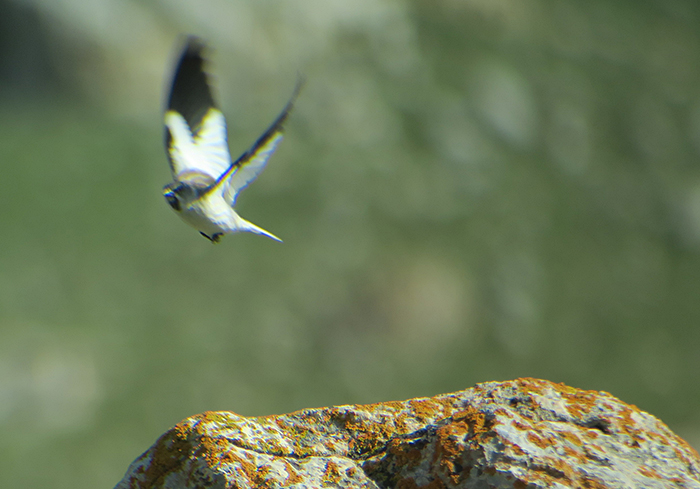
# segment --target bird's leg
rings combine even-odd
[[[218,243],[223,235],[223,233],[216,233],[211,236],[211,237],[203,232],[200,231],[200,234],[209,240],[213,243]]]

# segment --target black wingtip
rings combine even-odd
[[[227,171],[220,175],[214,183],[208,187],[207,192],[211,191],[216,188],[224,181],[229,178],[234,170],[246,162],[275,135],[283,132],[283,127],[305,83],[305,77],[299,73],[297,75],[297,81],[293,92],[287,103],[281,112],[273,122],[261,136],[256,141],[253,145],[233,162]]]
[[[306,83],[306,77],[302,72],[297,72],[297,78],[294,90],[292,95],[289,102],[294,103]]]
[[[301,73],[297,73],[297,80],[293,92],[284,108],[275,120],[262,136],[259,139],[255,146],[257,147],[260,143],[268,139],[274,133],[283,130],[283,126],[292,110],[300,93],[306,82],[306,78]]]
[[[186,52],[201,55],[202,51],[206,48],[206,42],[201,38],[195,35],[188,35],[184,37],[184,47],[183,52]]]
[[[175,68],[166,110],[173,110],[179,113],[184,117],[191,129],[195,132],[209,109],[216,106],[208,82],[207,76],[204,70],[206,43],[200,38],[196,36],[186,36],[184,45]]]

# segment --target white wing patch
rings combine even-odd
[[[171,138],[168,150],[170,156],[174,178],[178,180],[180,175],[187,173],[201,173],[211,176],[214,181],[227,171],[231,164],[227,143],[226,123],[223,114],[217,109],[211,107],[203,119],[198,134],[194,137],[186,121],[178,112],[170,110],[165,113],[165,124],[169,131]]]
[[[238,163],[225,185],[224,198],[228,202],[233,206],[240,191],[244,189],[261,173],[270,157],[274,152],[283,138],[282,132],[278,132],[257,149],[254,153]]]
[[[210,108],[202,121],[202,125],[200,130],[195,138],[195,143],[205,161],[213,170],[217,178],[227,171],[231,164],[231,160],[228,147],[226,122],[223,113],[219,110],[215,108]]]

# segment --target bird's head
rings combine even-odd
[[[192,193],[190,188],[186,185],[182,183],[170,183],[164,187],[163,194],[168,204],[176,211],[180,211],[188,199],[188,194]]]

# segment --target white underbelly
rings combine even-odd
[[[220,202],[212,202],[209,198],[189,206],[180,213],[183,220],[196,229],[210,236],[219,233],[224,233],[231,232],[235,226],[235,214],[232,208],[221,199]]]

